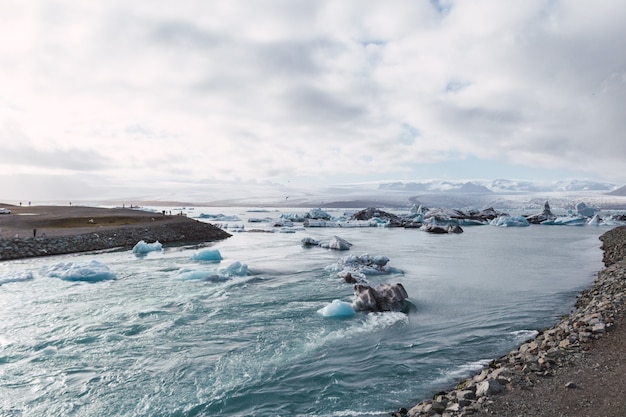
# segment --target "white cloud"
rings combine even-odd
[[[13,0],[0,5],[0,143],[1,163],[14,171],[60,175],[90,172],[89,180],[108,182],[126,178],[134,181],[227,180],[280,181],[299,176],[323,182],[340,171],[344,178],[410,176],[416,165],[468,157],[532,168],[551,166],[558,172],[625,182],[622,156],[626,154],[624,103],[626,92],[626,58],[620,49],[626,30],[620,18],[626,14],[626,4],[605,0],[596,2],[540,0],[504,2],[493,0],[445,1],[319,1],[246,1],[214,2],[97,1],[79,4],[68,0],[32,3]],[[504,173],[494,170],[494,179]]]

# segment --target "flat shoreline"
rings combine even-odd
[[[543,331],[511,352],[490,362],[481,372],[460,382],[453,389],[435,394],[434,398],[420,402],[409,409],[403,408],[391,414],[398,417],[411,416],[500,416],[504,417],[523,416],[626,416],[626,225],[608,231],[601,236],[605,268],[599,272],[592,286],[579,295],[574,310],[553,326]]]
[[[232,235],[215,226],[182,216],[123,208],[112,209],[80,206],[65,207],[59,206],[34,206],[32,207],[10,207],[12,214],[0,214],[0,261],[33,257],[67,254],[117,248],[131,248],[141,240],[148,242],[158,241],[164,244],[193,244],[226,239]]]

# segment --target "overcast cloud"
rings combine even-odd
[[[5,194],[30,189],[40,175],[60,185],[81,183],[89,187],[151,187],[163,183],[234,181],[272,182],[311,185],[347,181],[399,179],[419,180],[426,171],[430,177],[501,178],[523,169],[529,180],[551,171],[555,179],[573,177],[626,183],[626,54],[622,51],[626,32],[626,1],[535,0],[505,1],[496,0],[285,1],[119,0],[79,2],[67,0],[28,2],[13,0],[0,2],[0,156]],[[454,167],[463,159],[480,161],[480,171],[458,170]]]

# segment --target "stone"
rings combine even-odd
[[[488,396],[501,392],[503,389],[502,385],[498,381],[494,380],[487,380],[477,384],[476,395],[477,397]]]

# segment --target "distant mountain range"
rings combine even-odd
[[[399,181],[379,184],[379,190],[391,190],[424,193],[449,193],[482,194],[494,193],[501,194],[517,194],[563,192],[577,192],[592,191],[610,193],[614,195],[626,195],[626,186],[618,189],[615,184],[601,182],[576,180],[547,182],[541,181],[525,181],[502,179],[497,179],[492,181],[480,180],[464,181],[432,180],[416,182],[408,181]]]
[[[620,196],[626,196],[626,186],[623,186],[610,192],[609,195]]]
[[[504,210],[522,209],[528,211],[542,211],[545,202],[549,201],[553,208],[572,209],[580,202],[585,202],[588,206],[601,209],[626,210],[626,187],[604,182],[579,180],[555,181],[536,181],[503,179],[489,180],[450,180],[431,179],[411,181],[386,181],[338,184],[326,186],[312,184],[306,187],[282,183],[240,183],[236,184],[226,183],[200,184],[176,189],[168,193],[161,192],[128,198],[108,201],[111,205],[132,201],[136,204],[149,205],[179,205],[249,207],[335,207],[358,208],[373,207],[408,208],[421,204],[428,207],[465,208],[484,208],[491,207]]]

